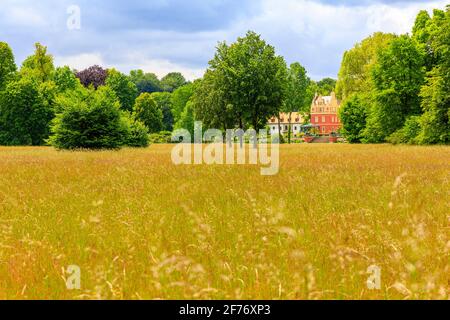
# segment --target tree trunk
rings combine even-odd
[[[278,129],[279,139],[281,143],[281,128],[280,117],[281,115],[280,112],[277,118],[278,120]]]
[[[291,122],[292,112],[290,112],[289,115],[289,120],[288,118],[289,124],[288,139],[288,144],[291,144]]]

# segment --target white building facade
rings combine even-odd
[[[299,134],[301,132],[301,128],[304,123],[304,118],[300,113],[296,112],[292,112],[291,114],[287,113],[280,113],[279,117],[280,117],[281,134],[287,135],[289,131],[289,124],[291,127],[291,131],[293,135]],[[271,134],[278,134],[279,132],[278,121],[278,117],[274,117],[270,119],[268,124]],[[289,115],[291,118],[289,122]]]

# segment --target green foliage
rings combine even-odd
[[[39,43],[35,43],[35,50],[34,54],[25,59],[22,65],[20,72],[22,76],[26,76],[34,79],[39,82],[43,82],[48,81],[52,79],[54,70],[53,57],[52,55],[47,54],[47,47],[43,46]]]
[[[4,42],[0,42],[0,91],[5,87],[7,82],[11,79],[13,75],[16,71],[16,65],[14,60],[14,56],[12,51],[8,44]]]
[[[163,130],[166,131],[170,131],[170,133],[173,129],[174,123],[174,119],[172,111],[173,108],[171,100],[171,94],[167,92],[156,92],[151,95],[159,109],[162,111],[163,115]]]
[[[101,86],[97,90],[80,87],[72,91],[67,92],[65,95],[58,97],[57,102],[60,106],[61,112],[57,114],[53,124],[52,131],[53,134],[48,141],[55,147],[59,149],[118,149],[128,141],[130,128],[120,109],[120,104],[113,90],[108,87]]]
[[[178,122],[176,124],[175,129],[184,129],[188,130],[193,136],[194,132],[194,124],[195,120],[194,115],[194,106],[193,102],[189,101],[187,102]]]
[[[138,92],[135,85],[127,76],[120,72],[114,69],[110,69],[112,70],[108,70],[108,75],[106,79],[106,85],[110,87],[116,94],[119,100],[122,110],[132,111]]]
[[[278,114],[283,102],[286,79],[286,65],[283,57],[275,55],[275,49],[264,41],[260,36],[253,32],[248,32],[244,38],[240,38],[234,43],[229,46],[225,43],[219,44],[214,59],[210,61],[206,79],[199,90],[209,90],[199,95],[206,98],[202,103],[198,97],[194,99],[196,108],[200,102],[204,105],[198,113],[200,119],[211,117],[215,120],[209,122],[214,122],[221,117],[223,110],[230,114],[235,126],[242,128],[252,127],[256,129],[264,128],[267,123],[267,119],[274,115]],[[228,118],[221,121],[226,125]],[[197,110],[194,111],[197,117]]]
[[[448,144],[450,141],[450,80],[450,5],[445,14],[430,40],[430,47],[436,58],[436,63],[432,70],[428,74],[426,85],[421,89],[422,105],[423,115],[421,119],[421,131],[416,141],[421,144]]]
[[[287,72],[286,91],[284,102],[283,111],[288,112],[295,112],[299,111],[304,113],[309,112],[310,107],[314,94],[309,90],[308,90],[311,85],[312,81],[307,75],[306,69],[302,65],[298,63],[292,63],[290,67]]]
[[[379,51],[377,64],[373,68],[372,72],[374,89],[373,94],[374,100],[367,123],[367,127],[364,133],[364,141],[369,142],[383,142],[390,135],[394,132],[403,127],[405,121],[409,116],[420,114],[420,102],[419,93],[424,82],[425,73],[424,66],[424,53],[409,36],[405,35],[392,40],[388,48],[383,51]]]
[[[178,72],[173,72],[166,75],[166,76],[161,79],[161,87],[164,91],[168,92],[172,92],[176,90],[178,88],[186,84],[187,82],[186,80],[182,74]]]
[[[124,111],[122,118],[122,122],[123,120],[126,128],[128,128],[125,140],[124,141],[124,145],[131,147],[144,147],[144,148],[149,146],[149,134],[148,129],[145,124],[138,120],[132,115]]]
[[[0,145],[43,145],[49,134],[50,123],[54,115],[53,106],[56,93],[56,88],[53,82],[38,83],[32,79],[26,78],[19,79],[21,80],[9,82],[6,86],[5,90],[0,94]]]
[[[309,111],[311,102],[313,98],[312,91],[308,90],[312,82],[307,75],[306,69],[298,63],[292,63],[290,67],[287,72],[286,88],[283,107],[282,106],[282,111],[285,112],[290,113],[299,111],[303,113],[308,113]],[[290,128],[288,135],[288,142],[291,143],[291,136],[292,128]]]
[[[157,76],[153,73],[145,73],[141,70],[132,70],[130,73],[130,79],[136,86],[138,90],[139,94],[142,93],[148,93],[159,92],[163,90],[161,84],[161,83]]]
[[[236,126],[236,116],[233,105],[227,103],[223,98],[225,96],[225,92],[221,88],[219,84],[219,72],[210,70],[207,70],[202,80],[198,84],[194,94],[191,99],[194,107],[195,115],[196,120],[202,121],[205,128],[221,128],[225,130]]]
[[[168,131],[160,131],[162,132],[150,134],[149,141],[150,139],[150,143],[155,144],[167,144],[172,143],[171,139],[172,137],[172,133]]]
[[[367,98],[357,94],[355,94],[346,101],[341,107],[339,111],[339,116],[342,123],[342,127],[341,132],[348,141],[352,143],[360,143],[361,141],[363,131],[366,127],[366,121],[368,110],[368,105]]]
[[[142,93],[137,99],[133,111],[135,118],[139,120],[146,125],[150,133],[155,133],[163,130],[163,117],[162,110],[158,106],[152,97],[152,95],[148,93]]]
[[[330,78],[324,78],[316,83],[317,87],[316,88],[317,93],[320,95],[326,96],[330,95],[330,93],[335,91],[336,85],[337,80]]]
[[[67,66],[63,66],[65,67],[60,67],[56,68],[56,69],[53,76],[53,80],[57,86],[58,92],[64,92],[68,90],[73,90],[79,85],[80,85],[79,79],[75,76],[74,72]]]
[[[414,143],[416,138],[421,130],[420,123],[420,116],[410,116],[406,121],[404,127],[398,130],[392,134],[387,138],[387,141],[393,144],[403,144]]]
[[[181,116],[181,115],[185,109],[187,103],[190,99],[194,92],[194,85],[191,83],[188,84],[180,87],[173,92],[171,96],[172,110],[174,121],[176,123],[180,120]]]
[[[377,53],[387,48],[392,40],[395,39],[395,35],[378,32],[365,39],[361,43],[357,43],[351,50],[345,52],[342,61],[336,86],[336,92],[337,96],[345,101],[349,97],[356,93],[366,94],[372,90],[373,86],[371,74],[373,66],[377,63]]]

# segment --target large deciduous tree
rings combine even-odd
[[[362,134],[366,126],[367,113],[369,109],[367,106],[367,95],[353,94],[350,98],[345,101],[339,110],[339,117],[342,123],[341,132],[347,140],[351,143],[357,143],[361,142]]]
[[[136,100],[135,107],[134,105],[133,112],[135,118],[139,120],[146,125],[150,133],[156,133],[162,131],[163,127],[163,115],[162,111],[158,106],[152,97],[151,93],[142,93]]]
[[[57,91],[53,82],[37,83],[34,78],[24,77],[19,80],[9,82],[0,96],[0,145],[43,145],[48,137],[50,130],[50,123],[54,116],[54,102]]]
[[[145,73],[141,70],[132,70],[130,73],[130,79],[136,86],[138,90],[139,94],[142,93],[149,93],[158,92],[162,91],[161,83],[157,76],[153,73]]]
[[[63,66],[65,67],[57,67],[54,73],[53,80],[58,88],[58,92],[64,92],[68,90],[73,90],[78,86],[80,85],[79,79],[75,76],[74,72],[67,66]]]
[[[172,111],[175,123],[178,122],[184,110],[187,103],[190,99],[194,92],[194,85],[191,83],[188,84],[180,87],[174,91],[171,95]]]
[[[401,128],[408,116],[420,114],[420,100],[419,93],[424,82],[425,75],[424,60],[424,53],[408,35],[403,35],[393,40],[387,49],[379,52],[377,64],[373,67],[374,101],[367,123],[367,127],[364,133],[364,140],[367,142],[383,142],[388,136]]]
[[[286,93],[282,109],[289,114],[289,120],[288,143],[291,143],[291,132],[292,112],[299,112],[305,113],[309,112],[309,107],[313,98],[308,88],[311,84],[311,81],[307,75],[306,69],[299,63],[292,63],[290,67],[287,72],[286,89]]]
[[[171,92],[175,91],[178,88],[186,84],[187,82],[185,78],[181,73],[177,72],[173,72],[168,74],[161,79],[161,86],[164,91]]]
[[[234,120],[234,125],[240,128],[252,127],[257,130],[264,127],[271,116],[278,114],[282,105],[284,96],[286,79],[286,65],[284,59],[276,54],[274,48],[266,43],[260,36],[253,32],[249,31],[244,38],[240,38],[233,44],[220,43],[214,58],[210,62],[206,85],[199,85],[203,89],[207,89],[213,91],[206,94],[207,98],[204,102],[205,106],[199,115],[206,118],[210,113],[215,113],[212,117],[220,117],[221,109],[225,108]],[[206,111],[211,108],[211,112]]]
[[[433,68],[428,74],[426,85],[421,89],[422,105],[423,114],[420,121],[421,126],[421,130],[416,140],[420,144],[446,143],[450,143],[450,47],[450,6],[447,7],[444,17],[431,35],[429,39],[430,48],[434,55],[436,63]]]
[[[111,88],[116,94],[123,110],[132,111],[134,104],[138,94],[138,91],[135,85],[127,76],[120,72],[114,69],[108,70],[108,75],[106,79],[105,84]]]
[[[104,86],[107,78],[108,74],[107,70],[97,65],[94,65],[84,70],[77,72],[76,76],[78,77],[82,85],[86,87],[92,86],[96,89],[100,86]]]
[[[54,70],[55,70],[53,62],[53,56],[47,53],[47,48],[39,43],[35,43],[35,50],[34,54],[25,59],[23,63],[20,71],[21,75],[32,78],[40,82],[45,82],[51,80],[53,77]]]
[[[163,115],[163,131],[172,131],[174,126],[174,119],[172,111],[173,108],[171,100],[171,94],[167,92],[155,92],[151,94],[151,95],[159,109],[162,111]]]
[[[337,96],[345,101],[346,99],[351,97],[351,95],[356,93],[361,94],[368,94],[373,88],[372,78],[371,74],[373,66],[377,63],[378,52],[386,49],[391,41],[395,38],[395,35],[378,32],[365,39],[360,43],[358,43],[351,49],[345,52],[343,58],[340,69],[336,86],[336,92]]]
[[[0,91],[3,89],[6,84],[12,77],[12,76],[16,71],[16,65],[14,60],[14,56],[12,51],[8,44],[4,42],[0,42]]]

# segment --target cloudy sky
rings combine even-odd
[[[431,0],[270,0],[131,0],[124,1],[98,0],[0,0],[0,41],[7,41],[13,48],[18,65],[33,51],[33,44],[38,41],[46,45],[54,56],[56,65],[67,65],[79,69],[95,64],[116,68],[124,72],[139,68],[162,76],[170,71],[182,71],[188,79],[200,78],[214,53],[217,42],[225,40],[230,43],[250,29],[259,33],[283,55],[288,63],[298,61],[306,67],[311,77],[317,80],[324,77],[336,77],[343,52],[375,31],[402,33],[409,32],[419,9],[445,8],[449,1]],[[77,5],[81,12],[81,28],[73,30],[67,27],[71,5]]]

